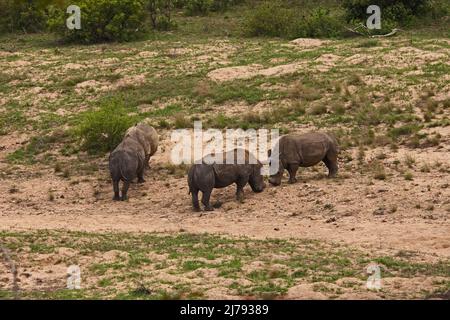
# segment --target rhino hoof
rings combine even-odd
[[[207,206],[209,207],[205,207],[205,211],[214,211],[214,208],[211,206]]]
[[[114,196],[113,199],[113,201],[119,201],[122,199],[118,196]]]

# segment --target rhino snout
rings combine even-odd
[[[270,177],[269,182],[270,184],[275,186],[279,186],[281,183],[281,179],[271,178]]]
[[[261,192],[265,189],[266,185],[264,182],[260,187],[255,188],[255,190],[254,190],[256,193],[260,193]]]

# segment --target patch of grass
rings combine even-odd
[[[411,172],[408,172],[404,173],[404,179],[410,181],[414,180],[413,179],[413,174]]]
[[[406,136],[411,135],[417,133],[420,129],[420,127],[416,124],[405,124],[407,125],[402,125],[402,126],[389,129],[388,134],[388,136],[392,137],[393,139],[397,139],[402,136]]]
[[[405,157],[404,161],[406,166],[409,168],[411,168],[415,165],[416,161],[414,157],[412,156],[414,155],[409,154],[408,153]]]
[[[313,115],[321,115],[327,113],[327,107],[325,105],[321,104],[318,104],[313,106],[309,109],[308,110],[308,114]]]
[[[380,44],[379,40],[375,39],[367,39],[369,40],[364,40],[359,42],[356,46],[356,47],[361,48],[370,48],[380,46]]]
[[[50,135],[46,136],[38,136],[31,138],[27,145],[18,149],[12,153],[8,154],[7,157],[8,162],[15,164],[31,164],[36,163],[37,159],[35,158],[40,154],[51,149],[53,144],[57,142],[59,137],[55,135]]]
[[[373,173],[373,177],[378,180],[384,180],[388,177],[387,176],[383,163],[381,161],[375,160],[377,161],[373,161],[370,165],[370,168]]]
[[[409,261],[410,256],[372,256],[340,245],[308,240],[282,240],[278,239],[256,240],[245,238],[229,238],[206,234],[170,234],[92,233],[42,230],[34,232],[16,232],[0,231],[0,235],[11,252],[15,254],[25,246],[30,248],[30,254],[55,253],[59,247],[71,248],[85,257],[98,257],[92,260],[83,259],[87,264],[83,265],[83,275],[95,281],[96,285],[84,288],[75,298],[110,297],[125,299],[158,299],[199,298],[204,296],[200,293],[221,283],[220,279],[235,279],[234,283],[227,287],[234,294],[270,298],[282,296],[301,278],[303,282],[312,283],[320,282],[335,283],[340,279],[350,277],[366,280],[365,268],[369,263],[375,261],[383,266],[383,276],[407,277],[424,275],[450,278],[448,260],[434,263],[419,263]],[[217,271],[218,282],[211,283],[207,277],[198,287],[186,286],[183,282],[165,281],[164,273],[183,276],[197,270],[199,276],[203,276],[204,268]],[[98,262],[97,258],[112,250],[129,253],[126,255],[118,255],[114,258]],[[68,297],[64,291],[54,290],[45,293],[45,298]],[[161,277],[154,273],[150,278],[152,283],[145,283],[140,280],[149,276],[149,270],[157,270]],[[33,297],[39,294],[34,291],[22,291],[23,297]],[[164,258],[149,259],[149,255],[163,255]],[[256,262],[258,266],[249,271],[248,267]],[[246,285],[241,285],[241,279],[247,279]],[[8,293],[0,293],[5,297]],[[111,292],[111,287],[117,288]]]
[[[113,99],[108,99],[102,102],[98,109],[90,110],[85,112],[80,115],[75,128],[73,131],[74,135],[81,145],[82,149],[87,151],[92,154],[98,154],[113,150],[119,144],[128,128],[138,122],[138,117],[129,115],[131,110],[126,109],[124,101]]]
[[[193,127],[193,122],[183,113],[177,113],[174,117],[174,127],[177,129],[189,128]]]
[[[0,135],[5,135],[9,133],[13,130],[18,130],[16,129],[23,128],[28,122],[28,121],[21,109],[15,109],[14,108],[1,112],[0,113]]]

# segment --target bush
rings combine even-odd
[[[204,15],[208,12],[209,12],[212,6],[214,0],[187,0],[185,3],[185,10],[186,14],[191,16],[196,15]]]
[[[185,8],[185,13],[190,16],[199,15],[206,15],[209,11],[215,12],[220,11],[224,11],[230,7],[230,6],[238,4],[243,2],[245,0],[186,0],[182,1],[182,5],[180,0],[178,0],[177,3]]]
[[[382,18],[398,21],[404,21],[409,19],[413,16],[418,16],[427,12],[430,8],[431,4],[431,0],[398,0],[394,1],[390,0],[378,0],[375,4],[381,7]],[[367,7],[375,3],[371,0],[343,0],[343,6],[347,14],[347,20],[350,21],[354,19],[366,20],[368,16],[366,12]]]
[[[74,131],[75,137],[80,141],[82,150],[84,150],[92,154],[97,154],[111,151],[120,143],[123,138],[124,134],[128,128],[135,124],[138,120],[136,116],[129,116],[128,111],[120,100],[107,100],[96,110],[88,111],[82,114]]]
[[[332,15],[330,10],[319,7],[311,11],[306,12],[302,12],[296,9],[288,8],[283,7],[283,2],[265,2],[260,5],[245,18],[244,27],[244,33],[250,36],[271,36],[287,38],[312,37],[339,37],[342,33],[343,27],[339,17]]]
[[[301,28],[305,30],[306,36],[311,37],[317,38],[326,37],[338,37],[342,34],[343,26],[341,22],[338,17],[332,16],[330,10],[319,7],[311,12],[310,16],[306,18],[302,24],[301,23]]]
[[[72,3],[79,6],[81,10],[81,30],[69,30],[66,26],[67,15],[65,9],[62,10],[52,7],[48,24],[51,30],[55,31],[62,35],[65,40],[70,41],[86,43],[92,43],[104,41],[129,41],[135,39],[141,35],[144,30],[145,18],[146,20],[145,0],[79,0]]]
[[[172,20],[172,13],[174,6],[180,3],[170,0],[147,0],[147,11],[149,14],[152,25],[154,29],[161,30],[167,30],[175,28],[175,24]]]
[[[33,0],[35,1],[27,0],[0,0],[0,10],[1,14],[0,19],[0,32],[36,32],[44,30],[46,26],[47,13],[46,10],[49,5],[53,5],[58,7],[62,7],[63,0]]]
[[[439,15],[442,16],[448,14],[448,5],[443,5],[441,1],[423,0],[399,0],[395,1],[389,0],[379,0],[375,3],[380,6],[381,10],[381,15],[382,31],[384,32],[390,30],[395,27],[411,25],[415,19],[422,19],[431,16],[435,18]],[[369,16],[366,12],[368,6],[374,4],[372,0],[343,0],[343,7],[346,12],[346,18],[347,22],[358,23],[365,23],[365,22]]]
[[[292,35],[296,20],[296,13],[291,9],[283,8],[280,3],[272,2],[265,2],[255,8],[245,19],[244,26],[245,33],[250,36],[264,36],[287,37],[291,37]]]

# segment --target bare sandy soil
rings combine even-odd
[[[0,192],[5,195],[0,204],[0,228],[4,230],[13,229],[61,229],[95,231],[131,231],[160,232],[185,230],[189,232],[212,232],[261,238],[310,238],[341,242],[370,249],[388,251],[409,250],[420,251],[430,256],[450,258],[450,224],[448,217],[450,206],[449,178],[447,173],[435,169],[427,173],[416,170],[413,181],[407,181],[398,173],[383,181],[356,172],[356,160],[348,161],[341,159],[339,177],[335,179],[327,179],[325,165],[300,170],[298,174],[299,182],[290,186],[285,179],[280,187],[269,186],[262,194],[255,194],[246,186],[245,203],[240,204],[235,201],[234,187],[213,191],[212,202],[219,201],[224,205],[211,213],[192,213],[186,178],[158,173],[167,160],[167,153],[158,153],[150,163],[156,169],[147,172],[147,182],[141,185],[134,184],[130,191],[130,200],[126,202],[111,202],[112,188],[108,179],[106,158],[100,168],[98,177],[74,176],[69,179],[56,176],[52,169],[40,168],[33,172],[40,177],[29,176],[26,170],[16,174],[20,177],[1,185]],[[400,150],[394,153],[390,150],[373,150],[366,156],[368,161],[382,151],[389,155],[383,161],[386,167],[392,167],[395,158],[403,162],[407,154],[417,160],[415,165],[440,163],[440,167],[449,167],[449,144],[432,150]],[[53,196],[49,199],[50,191]],[[13,186],[18,190],[11,190]]]

